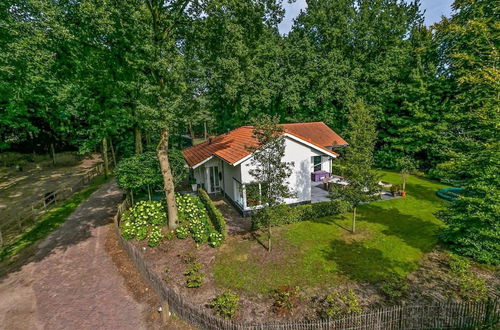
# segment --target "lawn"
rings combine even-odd
[[[258,240],[232,238],[221,248],[214,267],[214,278],[217,286],[254,293],[265,293],[282,285],[297,285],[303,288],[312,288],[321,289],[352,281],[373,283],[397,276],[404,276],[417,268],[419,261],[425,253],[431,251],[437,241],[437,233],[442,224],[433,214],[447,203],[436,196],[436,190],[447,186],[419,177],[412,176],[407,183],[407,197],[384,201],[374,202],[360,207],[356,234],[350,234],[351,214],[321,218],[285,226],[274,229],[273,243],[274,247],[271,253],[266,252]],[[382,180],[394,183],[401,183],[401,176],[397,173],[383,171]]]

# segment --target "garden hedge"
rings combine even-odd
[[[331,201],[311,204],[306,204],[295,206],[291,206],[283,204],[270,208],[266,208],[255,212],[252,216],[252,229],[258,229],[267,225],[268,221],[274,226],[276,226],[314,219],[329,216],[340,214],[349,211],[350,208],[347,202],[342,200],[335,200]]]
[[[226,223],[220,211],[216,207],[204,189],[198,188],[198,194],[200,199],[205,206],[210,219],[216,231],[220,233],[225,239],[226,235]]]

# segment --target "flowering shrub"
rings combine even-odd
[[[186,226],[180,226],[175,229],[175,233],[176,237],[180,239],[184,239],[188,237],[189,236],[189,232]]]
[[[121,235],[126,239],[135,239],[139,241],[148,238],[148,246],[157,246],[161,241],[163,237],[161,229],[166,223],[167,218],[165,210],[165,206],[163,202],[157,201],[150,202],[144,201],[140,201],[134,205],[131,209],[127,211],[123,214],[121,226]]]
[[[326,296],[323,302],[324,304],[324,309],[319,313],[325,318],[334,318],[339,317],[346,314],[356,314],[362,312],[358,299],[356,295],[352,289],[348,289],[347,291],[340,292],[336,292],[326,295]]]
[[[221,246],[223,241],[223,235],[217,232],[211,232],[208,238],[209,245],[215,248]]]
[[[193,239],[196,243],[209,243],[210,246],[217,247],[222,244],[223,236],[215,230],[209,218],[205,207],[197,196],[194,196],[186,194],[177,194],[176,198],[179,215],[180,226],[176,229],[175,233],[178,238],[186,238],[190,232]]]

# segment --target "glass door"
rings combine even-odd
[[[219,170],[218,166],[210,166],[212,167],[208,167],[209,173],[210,187],[210,191],[208,192],[213,193],[220,192],[220,185]]]

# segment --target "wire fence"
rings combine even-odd
[[[80,179],[76,183],[61,187],[54,191],[46,193],[31,203],[14,214],[10,214],[7,219],[3,219],[0,223],[0,248],[14,240],[17,236],[25,231],[27,227],[34,225],[46,212],[61,202],[67,199],[75,193],[79,191],[84,187],[89,184],[92,179],[97,176],[104,173],[104,165],[101,162],[84,173]]]
[[[121,215],[131,206],[128,197],[119,207],[114,219],[116,231],[122,246],[126,251],[141,274],[162,301],[163,313],[172,313],[199,329],[248,330],[294,330],[317,329],[350,329],[354,330],[369,329],[469,329],[473,328],[492,329],[498,328],[500,319],[500,305],[498,300],[489,299],[485,301],[464,303],[452,302],[441,302],[423,306],[408,305],[398,306],[375,310],[338,319],[307,321],[260,323],[238,323],[215,316],[208,310],[194,305],[173,289],[168,287],[158,274],[151,270],[141,252],[132,244],[121,237],[119,228]]]

